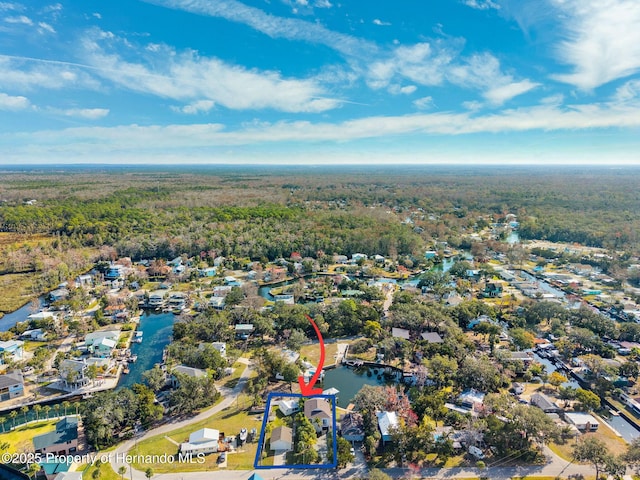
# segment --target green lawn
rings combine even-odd
[[[113,469],[110,463],[105,463],[100,465],[99,469],[100,471],[99,480],[121,480],[121,477]],[[84,469],[83,474],[83,480],[93,480],[93,472],[99,468],[94,465],[89,465]]]
[[[25,426],[19,427],[12,431],[0,435],[0,444],[7,442],[9,446],[8,452],[12,453],[16,453],[24,451],[33,451],[32,439],[36,436],[49,432],[54,430],[56,421],[45,421],[43,422],[33,423]]]
[[[141,442],[128,453],[132,455],[160,455],[164,453],[177,456],[178,447],[175,443],[181,443],[187,441],[190,434],[202,428],[209,428],[216,429],[228,436],[237,435],[241,428],[256,428],[259,432],[261,425],[260,416],[248,415],[248,409],[251,402],[247,396],[241,395],[239,402],[204,420],[173,431],[166,435],[160,435]],[[134,464],[134,468],[141,470],[151,467],[157,473],[170,473],[192,471],[204,471],[217,469],[217,453],[206,456],[204,464],[194,463],[152,464]],[[253,465],[257,448],[257,443],[252,444],[245,444],[241,451],[228,454],[227,467],[231,469],[251,470]]]
[[[313,344],[303,346],[300,351],[300,357],[303,359],[307,359],[311,364],[317,365],[319,361],[320,355],[320,348],[318,342]],[[334,356],[337,352],[337,343],[331,343],[325,345],[325,365],[335,364],[335,360]],[[350,343],[345,341],[344,343]]]
[[[230,376],[224,377],[221,381],[223,386],[230,388],[234,388],[237,384],[241,375],[247,366],[244,363],[236,362],[232,365],[233,372]]]

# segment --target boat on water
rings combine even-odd
[[[133,363],[137,361],[138,357],[138,356],[134,354],[127,358],[129,363]]]
[[[138,343],[142,343],[143,337],[143,332],[141,331],[136,331],[135,334],[133,341],[134,342]]]
[[[129,368],[125,367],[122,372],[124,374],[129,374],[130,371]]]

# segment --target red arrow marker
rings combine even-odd
[[[309,315],[305,315],[313,327],[319,339],[320,351],[320,358],[318,366],[308,385],[304,381],[304,377],[300,375],[298,379],[302,395],[307,396],[322,394],[322,389],[314,389],[313,387],[318,380],[322,371],[325,358],[325,348],[322,336],[314,320]]]

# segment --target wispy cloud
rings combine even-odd
[[[419,110],[426,110],[432,108],[434,104],[433,99],[431,96],[427,96],[415,100],[413,103]]]
[[[286,79],[279,72],[251,70],[240,66],[230,65],[216,58],[200,57],[196,51],[179,52],[166,45],[155,45],[153,49],[139,48],[125,41],[130,52],[136,49],[136,61],[128,61],[121,57],[116,47],[125,42],[111,33],[93,29],[83,42],[85,62],[94,67],[97,74],[113,83],[130,90],[183,101],[208,100],[225,107],[239,110],[268,108],[289,112],[319,112],[335,108],[341,103],[337,100],[329,97],[315,79]]]
[[[493,105],[501,105],[507,101],[517,96],[524,94],[540,85],[525,79],[524,81],[510,83],[490,89],[482,95]]]
[[[70,109],[48,109],[52,112],[61,115],[86,119],[91,120],[97,120],[105,117],[109,114],[110,110],[103,108],[72,108]]]
[[[32,20],[28,17],[24,15],[21,15],[17,16],[13,16],[7,17],[3,20],[7,23],[14,24],[19,24],[31,26],[34,24]]]
[[[51,33],[56,33],[55,29],[49,24],[45,22],[38,22],[38,29],[39,33],[46,33],[44,32]]]
[[[153,126],[126,125],[115,127],[86,127],[15,134],[0,134],[0,143],[6,151],[10,143],[12,155],[21,152],[32,151],[34,144],[42,151],[56,151],[62,144],[66,152],[68,148],[81,150],[89,148],[96,154],[119,150],[143,153],[147,151],[160,149],[178,151],[191,148],[208,148],[246,145],[286,145],[291,142],[301,145],[307,142],[347,142],[376,137],[407,135],[433,135],[456,136],[480,133],[501,133],[534,131],[591,130],[597,128],[623,127],[636,128],[640,126],[640,101],[625,104],[609,103],[591,105],[577,104],[566,107],[551,105],[538,105],[526,108],[506,109],[496,113],[480,115],[472,112],[454,113],[449,112],[395,116],[379,116],[356,119],[334,124],[330,123],[299,121],[286,121],[273,123],[259,122],[251,123],[235,130],[229,130],[220,124],[208,124]]]
[[[626,77],[640,70],[640,3],[636,0],[601,0],[595,1],[573,0],[548,0],[561,14],[562,23],[564,27],[564,38],[557,47],[557,55],[562,62],[573,66],[573,72],[552,76],[557,80],[574,85],[585,90],[590,90],[616,79]]]
[[[21,96],[12,96],[4,93],[0,93],[0,110],[11,110],[9,111],[23,110],[28,108],[31,106],[30,102],[27,97]]]
[[[386,22],[376,18],[371,22],[375,25],[382,26],[391,26],[392,24],[388,22]]]
[[[59,89],[64,87],[77,88],[97,89],[100,83],[91,75],[87,73],[88,66],[66,62],[0,55],[0,88],[9,88],[23,92],[41,88],[48,89]]]
[[[462,0],[462,3],[470,7],[475,9],[482,10],[496,9],[496,10],[500,9],[500,5],[492,0]]]
[[[281,38],[296,40],[325,45],[348,56],[360,56],[364,50],[372,54],[378,49],[375,43],[359,39],[355,37],[330,30],[318,23],[303,20],[275,16],[257,8],[246,5],[236,0],[219,0],[212,2],[205,0],[144,0],[149,3],[175,9],[182,10],[202,15],[223,18],[229,21],[245,24],[258,31],[273,38]],[[332,5],[327,1],[315,1],[314,6],[328,8]]]
[[[19,11],[24,10],[24,6],[22,4],[11,2],[0,2],[0,11]]]
[[[215,107],[215,102],[208,100],[200,100],[189,104],[182,107],[171,107],[174,111],[186,114],[192,114],[204,113],[208,112]]]

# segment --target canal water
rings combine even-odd
[[[11,313],[5,314],[0,320],[0,332],[4,332],[7,331],[14,326],[19,322],[25,321],[29,315],[33,313],[31,306],[31,302],[29,302],[19,309]],[[44,297],[39,297],[40,306],[42,307],[44,304]]]
[[[143,339],[142,343],[132,343],[131,348],[132,354],[138,356],[137,361],[129,364],[130,373],[126,375],[121,375],[117,388],[129,387],[135,383],[142,383],[142,373],[153,368],[156,363],[161,363],[164,348],[169,344],[171,338],[173,326],[176,317],[171,313],[159,313],[145,312],[140,318],[138,330],[143,332]]]
[[[383,371],[380,369],[354,369],[341,365],[334,369],[325,370],[325,375],[322,388],[325,390],[332,387],[338,389],[337,400],[337,405],[343,408],[347,407],[362,387],[366,385],[379,386],[383,386],[387,384],[382,375],[378,379],[378,375]],[[366,375],[369,370],[371,372],[371,376]],[[377,374],[373,371],[379,372]]]

